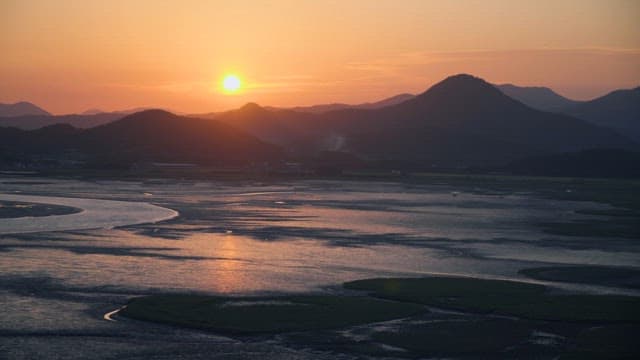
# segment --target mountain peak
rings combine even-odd
[[[27,115],[43,115],[47,116],[51,114],[43,109],[29,102],[21,101],[13,104],[4,104],[0,103],[0,117],[24,116]]]
[[[171,120],[178,117],[178,116],[172,113],[168,112],[164,110],[156,109],[149,110],[144,110],[139,112],[133,113],[123,117],[119,120],[113,122],[109,124],[101,125],[104,126],[108,126],[111,124],[119,124],[119,126],[128,126],[124,124],[129,124],[134,123],[143,126],[154,124],[157,124]]]
[[[244,111],[260,111],[264,110],[264,108],[254,102],[248,102],[240,108],[239,109],[239,110]]]
[[[253,102],[249,102],[236,110],[231,111],[239,116],[264,116],[270,112],[269,110]]]
[[[125,117],[126,118],[137,118],[158,117],[175,117],[176,115],[172,113],[165,110],[159,109],[147,109],[149,110],[145,110],[133,113]]]
[[[457,74],[446,78],[438,83],[434,85],[418,97],[423,97],[428,94],[431,96],[440,96],[452,99],[453,98],[474,98],[491,96],[489,97],[501,97],[503,94],[491,84],[480,78],[467,74]]]
[[[478,77],[468,74],[461,74],[453,75],[446,78],[432,87],[430,90],[438,88],[447,89],[454,89],[458,90],[474,88],[479,88],[495,90],[494,86],[490,84],[484,80]]]
[[[421,107],[428,106],[447,107],[451,110],[461,106],[484,107],[499,103],[503,104],[513,102],[513,100],[507,97],[494,86],[482,79],[468,74],[457,74],[449,77],[434,85],[426,91],[413,99],[410,102]]]

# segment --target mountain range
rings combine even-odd
[[[0,127],[13,127],[25,130],[32,130],[56,124],[66,124],[78,128],[89,128],[112,122],[122,118],[126,114],[116,113],[97,113],[93,114],[47,115],[27,115],[7,117],[0,117]]]
[[[0,153],[26,157],[30,156],[52,158],[74,154],[75,157],[86,160],[92,166],[105,167],[114,166],[119,167],[141,162],[191,162],[210,165],[231,166],[242,166],[253,162],[270,161],[281,158],[281,151],[277,146],[266,143],[236,128],[214,120],[184,117],[160,110],[146,110],[109,123],[88,129],[78,129],[66,124],[57,124],[29,131],[12,128],[0,128]]]
[[[23,102],[17,104],[28,104],[32,107],[24,107],[24,111],[16,115],[0,116],[0,127],[14,127],[26,130],[32,130],[55,124],[67,124],[77,128],[91,128],[120,119],[127,115],[146,110],[150,110],[154,108],[140,107],[131,109],[114,111],[109,112],[98,109],[89,109],[79,114],[53,115],[30,103]]]
[[[561,109],[561,112],[590,122],[599,125],[615,129],[620,133],[640,142],[640,87],[632,89],[614,91],[604,96],[589,101],[583,102]]]
[[[622,89],[614,91],[604,96],[588,101],[579,101],[566,98],[547,87],[526,87],[509,84],[493,85],[508,96],[538,110],[560,113],[573,116],[595,124],[613,129],[640,142],[640,87],[626,90]],[[35,129],[54,124],[65,123],[80,128],[90,128],[119,119],[127,115],[152,108],[136,108],[119,111],[103,111],[99,109],[90,109],[79,114],[61,115],[52,115],[37,106],[27,102],[21,102],[14,104],[0,104],[0,127],[17,127],[23,129]],[[415,97],[415,95],[404,93],[378,101],[353,105],[340,103],[282,108],[265,106],[263,109],[276,112],[289,110],[300,113],[321,114],[338,110],[353,109],[378,109],[402,103]],[[189,116],[204,118],[214,118],[224,113],[216,113],[194,114]]]
[[[509,84],[496,86],[505,94],[527,105],[536,109],[561,113],[585,120],[597,125],[611,128],[635,140],[640,142],[640,87],[632,89],[620,89],[589,101],[577,101],[566,98],[545,87],[520,87]]]
[[[358,109],[377,109],[401,103],[414,97],[416,95],[404,93],[380,100],[381,101],[363,103],[354,105],[341,103],[324,104],[308,106],[301,106],[289,108],[288,109],[293,111],[319,114],[331,111],[353,108]],[[278,109],[276,108],[267,108],[270,109]]]
[[[523,87],[510,84],[502,84],[500,85],[495,85],[498,89],[508,96],[513,98],[535,109],[546,111],[562,111],[562,110],[580,103],[580,101],[569,99],[557,93],[551,89],[546,87]]]
[[[401,103],[377,109],[362,109],[350,108],[317,114],[302,113],[290,110],[269,110],[253,104],[225,113],[217,114],[216,119],[238,127],[260,138],[267,139],[296,154],[327,150],[348,152],[373,162],[403,161],[407,166],[427,167],[435,165],[460,166],[495,164],[535,154],[544,154],[579,150],[592,147],[633,146],[633,142],[609,129],[599,127],[569,116],[535,110],[505,95],[488,82],[469,75],[458,75],[450,77],[435,85],[425,92]]]
[[[372,167],[422,170],[436,167],[455,168],[500,166],[518,159],[599,148],[638,149],[638,144],[614,130],[564,114],[542,111],[506,95],[503,90],[477,77],[461,74],[447,78],[419,95],[404,95],[379,106],[356,106],[323,111],[312,110],[267,108],[251,103],[236,110],[193,117],[178,116],[162,110],[148,110],[115,119],[90,128],[80,129],[71,126],[57,125],[29,131],[0,127],[0,140],[3,153],[19,157],[23,154],[58,154],[79,153],[89,164],[130,164],[140,162],[185,162],[226,166],[237,166],[268,161],[273,163],[291,159],[304,161],[321,158],[326,162],[335,159],[349,163],[365,163]],[[85,115],[94,118],[105,114]]]

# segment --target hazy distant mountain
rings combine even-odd
[[[66,124],[57,124],[34,130],[28,131],[10,127],[0,127],[0,168],[5,163],[14,163],[31,162],[35,159],[58,157],[68,160],[67,151],[74,148],[74,144],[75,136],[82,131]]]
[[[558,94],[549,88],[545,87],[523,87],[510,84],[495,85],[495,86],[508,96],[538,110],[553,111],[557,111],[579,103],[581,102],[569,99]]]
[[[0,117],[11,117],[29,115],[51,115],[47,111],[31,103],[27,102],[20,102],[12,104],[6,104],[0,103]]]
[[[94,167],[128,166],[137,162],[162,162],[195,163],[226,166],[239,166],[251,163],[280,159],[281,151],[277,146],[266,143],[240,130],[215,120],[182,117],[160,110],[149,110],[130,115],[116,121],[88,129],[77,129],[64,123],[29,131],[12,128],[0,128],[0,151],[4,154],[34,154],[40,157],[71,153],[80,153]]]
[[[316,141],[318,118],[315,114],[284,109],[270,109],[264,108],[254,103],[249,103],[239,109],[212,115],[212,118],[241,129],[265,141],[279,145],[294,152],[306,151],[311,151]]]
[[[0,127],[14,127],[25,130],[32,130],[55,124],[67,124],[77,128],[88,128],[93,127],[114,121],[122,118],[125,114],[117,113],[96,113],[98,114],[84,115],[77,114],[67,115],[31,115],[8,117],[0,118]]]
[[[266,109],[256,104],[248,104],[237,110],[211,115],[212,120],[179,116],[160,110],[143,111],[110,123],[56,138],[60,146],[73,147],[103,162],[126,163],[137,161],[195,162],[219,164],[258,162],[281,157],[281,148],[270,143],[286,148],[288,158],[322,160],[323,167],[340,157],[340,164],[357,164],[362,160],[373,166],[412,169],[441,167],[498,166],[517,159],[597,148],[614,148],[637,149],[638,145],[617,132],[570,116],[536,110],[513,99],[482,79],[463,74],[450,77],[433,86],[425,92],[401,103],[376,109],[362,109],[350,108],[317,114],[281,109]],[[26,147],[35,142],[27,139],[32,132],[17,136]],[[5,133],[15,133],[16,129],[3,129]]]
[[[100,109],[94,108],[91,109],[88,109],[80,113],[79,115],[93,115],[105,113],[107,112]]]
[[[280,156],[280,148],[264,142],[240,130],[215,120],[184,117],[160,110],[148,110],[127,116],[117,121],[83,131],[80,137],[80,147],[98,155],[130,161],[191,162],[213,164],[235,164],[274,159]]]
[[[105,113],[114,114],[118,114],[123,116],[147,110],[155,110],[153,109],[159,110],[170,111],[161,108],[153,107],[138,107],[134,108],[121,110],[106,111],[96,108],[89,109],[79,114],[82,115],[86,115],[107,114]]]
[[[103,111],[97,108],[89,109],[79,114],[56,115],[52,115],[43,110],[38,114],[29,114],[5,116],[0,116],[0,127],[14,127],[25,130],[32,130],[56,124],[68,124],[74,127],[84,129],[97,126],[118,120],[127,115],[138,112],[152,109],[147,107],[139,107],[130,109],[115,111]],[[34,106],[28,103],[17,103],[20,104],[27,104]],[[0,103],[0,107],[4,106]]]
[[[558,154],[524,159],[513,162],[503,169],[518,175],[536,175],[553,176],[576,177],[640,177],[640,152],[636,152],[619,149],[593,149],[578,152]]]
[[[613,91],[605,96],[564,108],[562,112],[585,120],[598,125],[609,127],[615,129],[621,133],[634,139],[640,142],[640,86],[634,89]]]
[[[529,156],[581,150],[596,147],[634,147],[632,141],[612,131],[569,116],[535,110],[505,95],[495,87],[481,79],[468,75],[456,75],[448,78],[421,94],[401,103],[377,109],[342,109],[319,114],[307,114],[286,110],[268,110],[254,104],[229,113],[218,114],[216,118],[281,145],[296,153],[327,150],[349,152],[369,161],[400,167],[459,166],[476,166],[505,163],[512,160]]]
[[[633,146],[630,140],[613,132],[568,116],[542,112],[531,108],[505,95],[492,85],[479,78],[464,74],[450,77],[435,85],[425,92],[412,99],[397,105],[375,110],[345,110],[328,113],[329,118],[324,121],[335,129],[341,129],[346,139],[345,146],[355,152],[371,157],[382,159],[396,158],[418,162],[457,165],[477,165],[487,163],[497,163],[533,154],[574,151],[595,147]]]
[[[401,103],[414,97],[415,95],[405,93],[397,95],[375,102],[358,104],[354,105],[340,103],[324,104],[308,106],[300,106],[287,109],[299,112],[304,112],[316,114],[324,113],[330,111],[352,108],[359,109],[376,109]],[[276,108],[267,108],[270,109],[278,109]]]
[[[604,96],[588,101],[574,101],[561,96],[546,87],[521,87],[509,84],[496,85],[503,93],[527,105],[539,110],[551,111],[570,115],[597,125],[613,129],[635,140],[640,142],[640,88],[625,90],[616,90]]]

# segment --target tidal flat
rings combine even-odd
[[[619,334],[637,334],[637,287],[640,259],[637,237],[640,203],[640,184],[634,181],[530,178],[425,174],[406,178],[276,179],[211,181],[204,179],[149,178],[145,179],[64,178],[29,176],[6,176],[0,179],[1,194],[124,202],[111,211],[134,225],[101,223],[92,227],[78,218],[77,229],[21,233],[11,228],[10,218],[0,219],[0,297],[5,310],[0,316],[0,351],[10,359],[71,358],[213,358],[299,359],[419,357],[490,358],[574,358],[636,355],[638,347]],[[278,314],[268,308],[291,305],[292,300],[311,297],[344,307],[354,306],[365,314],[370,305],[383,306],[350,322],[347,315],[338,323],[323,315],[327,323],[313,328],[294,326],[276,331],[227,331],[223,328],[198,329],[174,323],[135,320],[117,313],[108,321],[103,315],[144,298],[177,298],[190,302],[193,296],[259,305],[258,313]],[[443,298],[459,300],[458,305],[389,295],[374,288],[354,288],[360,279],[421,278],[438,276],[461,278],[471,281],[511,281],[533,292],[522,298],[509,295],[468,297],[457,291]],[[144,203],[177,212],[178,216],[155,222],[137,222],[135,216],[122,216],[128,207]],[[34,221],[52,216],[77,216],[83,214],[26,214]],[[241,306],[221,307],[226,314],[248,309]],[[610,275],[611,271],[624,271],[624,283]],[[461,335],[449,347],[447,334]],[[310,307],[292,301],[302,313]],[[507,312],[503,300],[512,299]],[[335,303],[336,297],[351,300]]]

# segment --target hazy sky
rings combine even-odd
[[[0,102],[31,101],[55,113],[71,113],[93,108],[110,110],[144,106],[158,106],[185,112],[203,112],[224,110],[251,101],[266,105],[284,106],[336,102],[354,103],[374,100],[404,92],[419,93],[448,75],[464,72],[482,77],[491,82],[549,86],[566,96],[582,99],[598,96],[616,88],[640,86],[640,0],[505,0],[431,1],[425,0],[255,1],[31,0],[0,0]],[[243,81],[244,88],[236,95],[224,94],[220,88],[222,76],[235,72]]]

